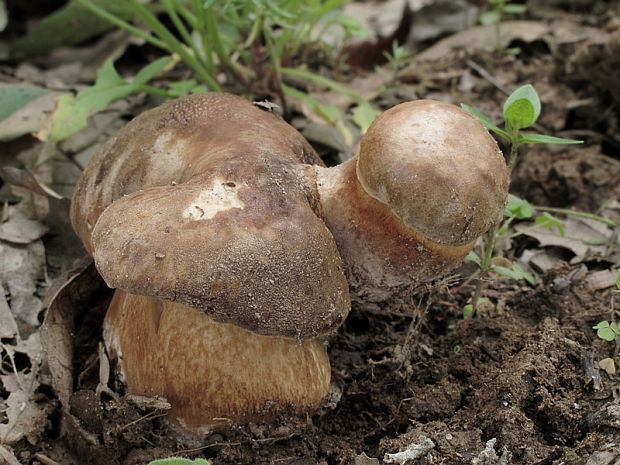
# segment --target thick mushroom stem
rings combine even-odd
[[[231,324],[219,323],[191,308],[179,304],[131,294],[117,289],[106,316],[104,326],[104,338],[108,352],[116,361],[129,393],[148,396],[163,396],[172,404],[171,418],[184,429],[193,433],[211,431],[228,428],[232,422],[258,421],[280,413],[297,413],[318,407],[328,391],[330,380],[330,364],[323,344],[318,340],[299,341],[293,338],[260,335]]]

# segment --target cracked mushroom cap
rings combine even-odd
[[[201,310],[216,321],[235,324],[260,334],[308,338],[330,333],[344,321],[350,305],[347,283],[334,239],[317,214],[318,194],[307,178],[304,163],[320,163],[319,158],[299,133],[274,115],[261,110],[242,98],[225,94],[211,93],[180,99],[144,113],[127,125],[86,169],[74,195],[72,217],[74,227],[94,257],[97,268],[110,287],[122,289],[130,293],[176,302]]]
[[[494,225],[501,217],[507,193],[509,180],[504,159],[495,141],[476,118],[454,105],[432,100],[418,100],[400,104],[382,113],[373,123],[363,138],[357,165],[358,178],[367,193],[390,208],[404,223],[437,243],[454,246],[470,243]]]

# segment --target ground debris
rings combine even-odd
[[[402,465],[411,460],[414,460],[422,457],[428,454],[435,447],[435,443],[430,438],[425,438],[422,442],[410,445],[403,451],[391,454],[392,453],[386,453],[384,457],[384,463],[396,463]]]
[[[506,465],[510,464],[511,454],[504,448],[501,456],[498,456],[495,449],[496,438],[493,438],[485,443],[485,448],[476,458],[471,461],[472,465]]]

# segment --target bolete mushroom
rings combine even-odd
[[[505,164],[496,143],[476,119],[452,105],[430,101],[417,101],[396,106],[379,117],[363,138],[360,157],[336,167],[326,169],[314,150],[297,131],[277,117],[234,95],[211,93],[178,99],[141,114],[121,130],[89,164],[77,185],[72,204],[72,223],[108,285],[117,289],[104,321],[104,341],[130,394],[165,396],[172,405],[171,417],[191,432],[211,430],[284,412],[300,412],[319,406],[329,387],[331,367],[322,340],[342,323],[350,308],[350,295],[383,301],[412,283],[433,278],[455,267],[473,246],[474,240],[500,218],[507,192],[508,180]]]

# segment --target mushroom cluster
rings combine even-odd
[[[71,213],[73,225],[108,286],[117,289],[106,315],[103,334],[106,348],[130,394],[165,397],[172,405],[171,418],[190,432],[222,429],[231,423],[252,421],[283,412],[300,412],[319,406],[330,386],[330,367],[323,340],[341,324],[349,311],[351,297],[383,302],[413,283],[432,279],[457,266],[479,237],[500,218],[509,186],[505,162],[495,142],[476,119],[453,105],[426,100],[403,103],[381,114],[363,137],[359,157],[327,169],[304,137],[278,117],[235,95],[209,93],[178,99],[141,114],[124,127],[88,165],[75,190]]]

